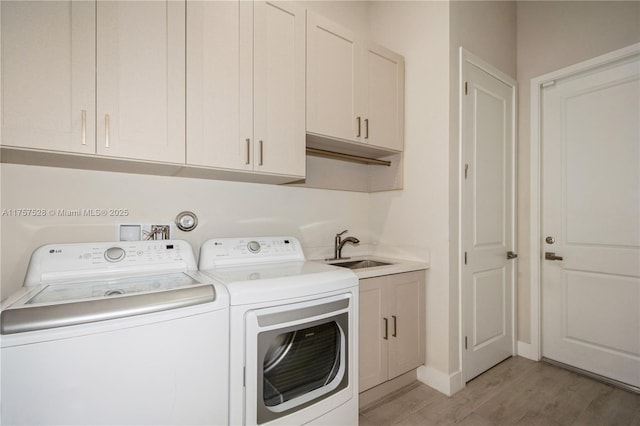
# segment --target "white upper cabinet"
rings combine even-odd
[[[359,39],[353,32],[309,11],[307,17],[307,132],[329,138],[361,143],[393,151],[403,150],[404,130],[404,61],[402,56],[373,43]]]
[[[187,6],[187,164],[284,175],[305,176],[305,136],[304,121],[305,95],[304,91],[305,35],[304,9],[288,2],[214,2],[189,0]]]
[[[251,3],[235,1],[197,1],[187,0],[187,163],[194,165],[251,170],[252,94]]]
[[[185,159],[185,3],[177,1],[99,1],[97,8],[97,154],[109,156],[177,163],[184,163]]]
[[[82,153],[95,153],[95,147],[95,3],[71,1],[4,1],[0,3],[2,19],[2,145]]]
[[[362,103],[364,122],[363,137],[365,142],[375,146],[401,151],[404,144],[404,60],[402,56],[383,47],[367,41],[364,45],[363,69],[365,74],[360,81],[363,85],[362,90],[363,99]]]
[[[307,132],[348,140],[356,140],[362,132],[362,117],[358,115],[357,95],[356,68],[360,63],[355,34],[349,30],[323,17],[307,11],[307,119],[306,128]]]
[[[2,1],[2,92],[3,100],[2,123],[3,145],[184,164],[185,136],[185,29],[184,2],[172,1],[93,2],[87,1]]]
[[[271,2],[255,1],[254,9],[254,170],[267,173],[293,175],[303,177],[305,173],[305,25],[305,10],[291,2]]]

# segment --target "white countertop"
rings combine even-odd
[[[343,258],[339,260],[326,261],[322,260],[317,260],[315,261],[327,264],[364,260],[370,260],[388,263],[390,264],[388,265],[355,269],[351,269],[358,277],[359,279],[376,277],[381,276],[429,269],[430,264],[426,262],[398,259],[376,256],[355,256],[348,258]]]

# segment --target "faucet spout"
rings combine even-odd
[[[337,234],[336,234],[334,242],[334,257],[330,259],[325,259],[326,261],[343,259],[341,253],[343,248],[346,243],[356,244],[357,245],[360,241],[356,238],[351,236],[345,237],[347,238],[342,239],[342,235],[343,235],[349,231],[345,230]]]
[[[337,259],[341,259],[343,258],[341,254],[343,248],[346,243],[350,243],[356,245],[360,243],[359,239],[350,236],[345,238],[340,242],[340,243],[338,247],[337,254]]]

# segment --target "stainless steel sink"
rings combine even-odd
[[[375,267],[380,266],[391,265],[391,263],[383,262],[372,260],[367,259],[365,260],[360,260],[348,261],[344,262],[332,263],[332,265],[352,269],[357,269]]]

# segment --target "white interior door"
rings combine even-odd
[[[508,259],[508,251],[515,251],[514,188],[514,102],[515,82],[503,77],[499,78],[463,59],[463,77],[466,82],[466,93],[462,101],[463,172],[462,181],[462,233],[463,255],[462,278],[463,352],[463,373],[466,382],[513,354],[513,289],[515,273],[515,258]]]
[[[545,357],[632,385],[640,387],[640,102],[639,62],[637,56],[553,82],[542,89],[542,252],[542,352]]]

